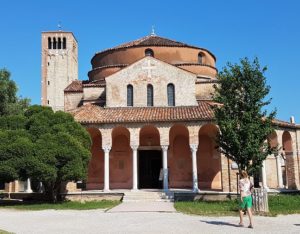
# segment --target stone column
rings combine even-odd
[[[265,159],[262,163],[262,182],[263,188],[268,190],[269,189],[267,185],[267,181],[266,170],[266,161]]]
[[[137,151],[138,147],[137,145],[133,145],[131,146],[133,153],[132,151],[133,155],[133,188],[131,189],[136,190],[138,189],[138,179],[137,170],[138,172],[137,167]]]
[[[192,153],[192,166],[193,182],[193,192],[198,192],[199,190],[198,186],[198,182],[197,165],[197,152],[198,146],[195,144],[191,144],[190,146]]]
[[[31,188],[31,182],[30,178],[27,178],[26,188],[26,192],[28,193],[32,193],[33,192]]]
[[[167,159],[168,155],[168,145],[162,145],[161,148],[162,146],[163,154],[163,189],[166,191],[168,191],[168,163]]]
[[[281,160],[281,154],[278,154],[276,157],[277,173],[278,186],[279,188],[283,188],[283,179],[282,175]]]
[[[103,147],[103,149],[105,154],[104,155],[104,173],[105,171],[104,176],[104,191],[109,191],[109,155],[111,148],[111,146],[107,146]]]

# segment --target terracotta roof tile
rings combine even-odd
[[[190,121],[209,120],[213,120],[214,116],[212,106],[221,105],[212,101],[204,101],[200,100],[202,101],[198,101],[198,106],[191,106],[169,107],[124,107],[106,108],[91,104],[87,104],[69,112],[74,116],[75,120],[81,123],[122,123],[145,122],[157,122],[180,121]],[[300,128],[300,125],[298,125],[276,119],[273,120],[274,125],[283,127],[294,128]]]
[[[149,35],[139,39],[126,43],[120,45],[100,52],[96,53],[96,55],[101,53],[116,50],[126,48],[134,47],[153,46],[157,46],[176,47],[185,47],[199,49],[206,51],[209,53],[216,59],[214,55],[209,51],[206,49],[190,45],[180,42],[165,38],[155,35]]]
[[[82,81],[78,80],[74,80],[73,82],[64,89],[64,92],[83,92],[83,90]]]
[[[291,122],[283,121],[278,119],[274,119],[273,122],[275,125],[285,127],[295,128],[299,128],[300,127],[295,124],[289,123]]]
[[[141,122],[155,122],[178,121],[188,121],[205,120],[209,120],[213,119],[213,112],[211,108],[211,104],[208,102],[200,101],[198,106],[174,107],[127,107],[105,108],[90,104],[81,107],[77,109],[69,112],[74,116],[75,120],[81,123],[118,123]]]

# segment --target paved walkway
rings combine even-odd
[[[137,202],[124,202],[106,212],[110,213],[127,212],[176,212],[176,211],[172,202],[150,202],[152,201],[146,202],[139,201]]]
[[[155,212],[148,212],[108,213],[101,210],[75,211],[70,210],[60,211],[49,210],[41,211],[21,211],[0,209],[0,229],[2,229],[16,233],[29,234],[37,234],[41,233],[46,234],[53,234],[58,233],[62,234],[83,233],[87,234],[98,233],[190,233],[228,233],[232,234],[237,233],[300,233],[300,215],[294,215],[274,217],[255,217],[255,227],[253,230],[237,227],[238,217],[207,217],[186,215],[179,213]]]

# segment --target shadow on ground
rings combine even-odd
[[[219,221],[213,221],[199,220],[202,222],[209,224],[223,226],[227,226],[240,227],[239,225],[230,223],[229,222]]]

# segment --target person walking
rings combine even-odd
[[[248,175],[246,171],[242,171],[240,177],[241,175],[241,179],[239,181],[240,196],[239,213],[240,219],[239,226],[243,227],[244,226],[243,221],[243,217],[244,213],[243,210],[246,209],[248,214],[250,224],[249,224],[248,228],[253,228],[253,224],[252,205],[252,201],[251,190],[253,186],[248,177]]]

